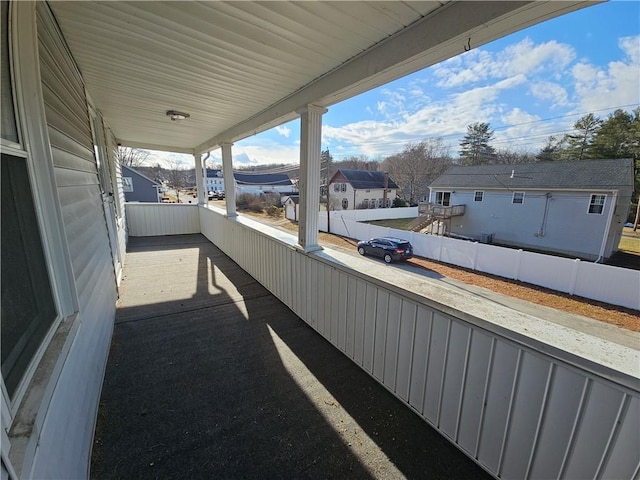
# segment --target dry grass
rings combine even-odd
[[[621,239],[619,245],[619,250],[624,252],[629,253],[640,255],[640,229],[634,232],[633,228],[624,227]]]

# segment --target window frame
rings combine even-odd
[[[484,198],[484,191],[474,191],[474,202],[483,202]]]
[[[348,200],[347,198],[343,198],[341,202],[342,208],[343,210],[347,210],[348,208]]]
[[[588,204],[587,214],[592,215],[603,215],[605,208],[606,204],[607,196],[606,194],[590,194],[589,205]],[[602,197],[602,203],[600,204],[594,203],[596,197]],[[591,211],[593,207],[600,207],[600,212]]]
[[[2,415],[3,425],[11,425],[16,418],[17,411],[34,382],[34,376],[44,355],[52,344],[52,340],[62,329],[67,337],[61,347],[68,352],[79,323],[71,320],[76,318],[79,307],[78,298],[67,244],[61,207],[58,196],[45,112],[41,80],[39,73],[39,51],[37,25],[33,18],[35,11],[33,5],[26,2],[11,2],[8,14],[9,56],[10,80],[20,144],[0,139],[0,152],[25,159],[38,228],[53,298],[57,315],[33,356],[10,400],[2,377],[1,385],[3,400]],[[39,381],[45,385],[54,380],[55,371],[46,366],[48,375]],[[32,394],[39,396],[44,409],[47,403],[44,387]],[[65,361],[62,354],[57,361]]]
[[[524,204],[525,196],[525,192],[523,191],[514,191],[512,194],[512,198],[511,203],[515,205],[520,205]],[[519,198],[519,201],[516,201],[516,198]],[[518,197],[515,196],[518,195]]]

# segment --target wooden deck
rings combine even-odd
[[[91,478],[261,478],[488,478],[487,474],[310,327],[200,234],[165,237],[130,238],[114,333],[101,400],[91,468]]]

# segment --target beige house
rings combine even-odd
[[[378,208],[390,208],[397,195],[399,186],[384,172],[365,170],[355,170],[341,169],[333,175],[329,183],[329,197],[338,200],[331,203],[337,203],[342,210]]]

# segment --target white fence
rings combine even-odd
[[[485,244],[376,226],[339,217],[331,219],[331,232],[337,234],[360,240],[381,236],[393,236],[407,239],[413,244],[415,255],[427,258],[548,288],[562,292],[629,308],[640,310],[640,271],[524,251]],[[327,231],[327,218],[320,215],[319,230]]]
[[[418,207],[401,207],[399,208],[383,208],[369,209],[343,210],[331,211],[330,214],[332,219],[340,219],[342,218],[362,222],[378,220],[409,218],[414,218],[418,216]],[[326,218],[326,211],[320,211],[320,217]]]
[[[637,351],[456,291],[435,280],[415,284],[415,277],[387,266],[331,249],[307,255],[296,248],[296,237],[240,216],[230,220],[212,209],[200,208],[202,233],[306,322],[464,452],[493,475],[500,478],[637,478],[640,468],[640,397],[638,393],[638,366],[640,359]],[[455,254],[445,243],[431,248],[447,258]],[[478,252],[470,250],[455,255],[472,262]]]

